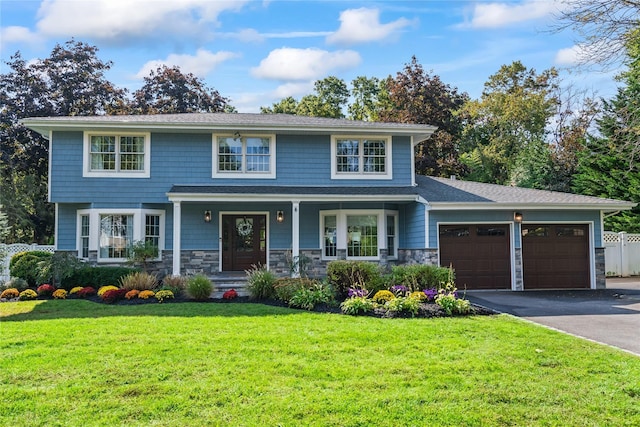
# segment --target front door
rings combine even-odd
[[[223,271],[244,271],[250,269],[252,265],[266,265],[266,215],[252,214],[233,215],[222,215],[222,267]]]

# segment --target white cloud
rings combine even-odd
[[[226,10],[240,10],[246,1],[175,0],[171,1],[129,0],[98,0],[88,1],[44,0],[38,12],[39,20],[37,24],[38,30],[45,35],[56,36],[93,37],[106,40],[121,40],[131,37],[148,37],[153,34],[169,34],[174,33],[196,35],[212,24],[217,24],[217,15]]]
[[[313,82],[295,82],[297,83],[290,82],[278,86],[275,91],[272,92],[271,95],[274,99],[282,99],[290,96],[295,98],[312,93],[314,90],[314,86]]]
[[[179,66],[183,73],[192,73],[199,77],[204,78],[220,64],[225,61],[238,57],[237,53],[222,51],[214,53],[204,49],[198,49],[195,55],[177,54],[171,54],[164,60],[157,59],[146,62],[138,72],[136,78],[141,79],[149,75],[150,71],[155,70],[163,65],[172,66]]]
[[[35,33],[31,32],[30,28],[19,26],[7,26],[9,27],[0,28],[0,39],[3,45],[11,43],[36,43],[40,41],[40,37]]]
[[[333,52],[312,48],[305,49],[289,48],[280,48],[270,52],[268,56],[260,62],[259,66],[251,70],[253,76],[265,79],[287,81],[310,81],[324,77],[334,70],[350,69],[360,64],[361,58],[357,52],[349,50],[342,50]]]
[[[343,11],[340,15],[341,24],[338,30],[327,37],[327,43],[337,44],[350,45],[388,39],[401,29],[414,24],[414,22],[404,18],[385,24],[380,23],[380,13],[379,9],[363,8],[353,9]]]
[[[555,65],[565,66],[569,66],[576,65],[580,62],[580,58],[582,54],[582,49],[580,45],[575,45],[571,47],[559,50],[556,54],[554,61]]]
[[[469,21],[462,25],[462,27],[479,28],[498,28],[508,26],[522,22],[538,19],[550,16],[554,13],[559,11],[561,6],[552,0],[525,0],[519,3],[507,3],[503,2],[483,3],[478,3],[474,5],[471,17]]]

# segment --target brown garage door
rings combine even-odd
[[[550,225],[546,224],[532,225],[522,225],[522,245],[524,289],[549,289],[590,288],[588,225]]]
[[[455,271],[457,288],[462,289],[511,289],[510,244],[509,226],[504,224],[492,225],[479,224],[477,225],[441,225],[439,229],[440,246],[440,262],[442,266],[452,265]]]

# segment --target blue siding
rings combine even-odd
[[[86,205],[58,205],[57,228],[57,249],[66,251],[73,250],[77,250],[77,209],[85,209],[89,207]]]
[[[449,223],[466,222],[470,223],[477,222],[513,222],[513,210],[507,211],[430,211],[429,218],[429,247],[433,248],[437,247],[438,230],[437,227],[438,223]],[[557,210],[541,211],[530,211],[522,210],[524,223],[545,222],[556,222],[560,223],[573,222],[577,223],[590,221],[594,222],[595,247],[602,247],[600,228],[600,211],[594,211]],[[515,227],[515,248],[521,248],[519,227]]]
[[[195,134],[153,133],[151,137],[151,178],[110,178],[82,177],[83,132],[54,132],[52,147],[51,201],[56,202],[76,203],[91,202],[98,206],[139,207],[145,203],[162,203],[167,201],[166,194],[173,184],[279,185],[340,186],[387,186],[410,185],[411,181],[411,146],[409,138],[393,138],[393,180],[331,180],[330,136],[277,135],[276,179],[212,179],[212,133]]]
[[[406,249],[425,249],[425,209],[424,205],[417,203],[410,204],[403,208],[400,217],[400,232],[399,247]]]

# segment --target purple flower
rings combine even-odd
[[[407,287],[402,285],[395,285],[391,287],[391,291],[394,293],[403,293],[408,291]]]
[[[438,292],[435,288],[432,288],[428,289],[424,289],[423,291],[427,298],[427,300],[431,301],[434,300],[438,293]]]
[[[356,289],[350,288],[348,291],[348,297],[365,297],[368,293],[368,291],[364,289]]]

